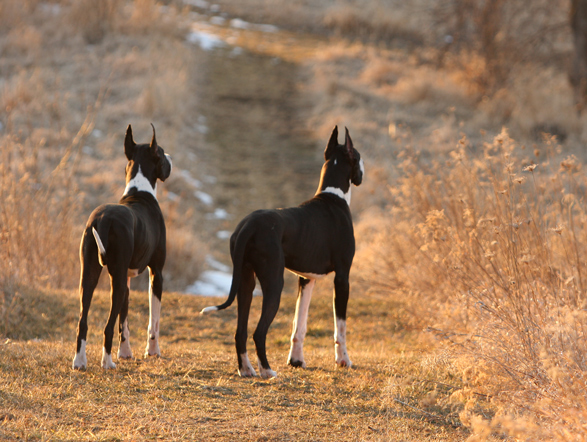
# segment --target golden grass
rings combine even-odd
[[[160,142],[173,156],[177,148],[181,157],[186,129],[182,124],[184,116],[193,111],[193,101],[185,100],[193,90],[193,53],[183,45],[184,24],[171,7],[165,18],[159,16],[159,6],[153,2],[87,1],[42,5],[38,2],[14,2],[9,0],[0,7],[0,19],[12,22],[9,32],[0,33],[1,46],[6,48],[1,62],[4,77],[0,90],[0,303],[8,305],[19,286],[52,287],[77,287],[79,275],[78,249],[83,227],[90,212],[100,204],[117,201],[124,188],[124,170],[123,137],[127,124],[132,123],[138,141],[147,141],[150,136],[150,122],[155,122]],[[198,236],[190,229],[192,221],[173,208],[175,204],[162,198],[170,240],[166,278],[175,289],[193,282],[200,271],[205,251]],[[85,35],[99,31],[100,36]],[[43,38],[43,51],[38,40]]]
[[[323,290],[313,300],[305,352],[309,368],[304,370],[286,367],[291,321],[295,300],[291,294],[284,297],[281,310],[268,335],[269,358],[280,376],[274,380],[244,379],[237,376],[233,336],[236,324],[236,308],[218,314],[202,316],[197,311],[219,300],[164,293],[161,326],[161,345],[163,357],[119,362],[115,370],[105,371],[99,367],[103,326],[109,305],[107,292],[97,292],[92,307],[88,340],[88,370],[83,372],[70,369],[74,346],[77,300],[72,292],[21,293],[8,336],[0,345],[0,434],[5,439],[48,440],[236,440],[389,440],[400,436],[406,440],[462,440],[467,434],[455,418],[458,407],[438,405],[460,384],[442,364],[428,360],[422,363],[421,356],[427,347],[405,329],[394,315],[395,303],[388,300],[358,299],[351,302],[353,312],[349,319],[349,348],[355,367],[349,370],[337,369],[334,363],[331,295]],[[131,344],[136,355],[143,353],[148,315],[147,293],[131,292]],[[260,315],[260,299],[255,297],[251,318],[251,328]],[[402,344],[395,338],[398,333],[403,336]]]
[[[153,0],[54,3],[8,0],[0,2],[0,123],[0,337],[0,438],[52,440],[201,439],[287,440],[300,438],[320,440],[485,440],[493,435],[517,439],[569,440],[586,439],[584,296],[585,218],[582,196],[586,184],[581,169],[584,119],[574,114],[564,71],[527,60],[508,67],[509,81],[489,96],[480,84],[488,62],[475,50],[442,53],[418,23],[431,18],[405,14],[421,3],[408,2],[390,15],[376,3],[333,2],[218,1],[223,11],[258,22],[272,22],[291,30],[310,29],[356,39],[320,39],[288,33],[236,32],[227,26],[216,31],[256,55],[285,60],[292,87],[280,93],[288,99],[299,89],[306,101],[291,108],[298,133],[313,134],[320,149],[334,123],[348,125],[368,167],[366,181],[352,196],[359,250],[355,262],[349,324],[349,348],[356,367],[349,371],[334,368],[330,295],[319,291],[314,302],[306,351],[310,368],[302,372],[285,367],[294,297],[287,295],[269,337],[269,357],[281,376],[270,382],[237,378],[233,344],[235,309],[205,318],[196,313],[212,301],[164,293],[161,359],[121,362],[114,373],[98,369],[101,335],[108,308],[107,293],[98,292],[92,309],[87,373],[70,371],[78,307],[73,290],[78,280],[77,248],[85,217],[100,203],[116,201],[123,189],[122,136],[129,122],[141,141],[154,121],[160,142],[179,165],[185,165],[206,140],[193,126],[206,100],[203,70],[232,65],[252,71],[262,63],[211,63],[208,54],[186,47],[184,36],[191,19],[181,2],[170,2],[165,10]],[[179,289],[194,280],[209,249],[217,243],[204,226],[205,212],[178,176],[172,176],[160,189],[169,235],[165,290]],[[136,355],[142,354],[148,310],[146,294],[131,292],[131,339]],[[399,43],[431,42],[410,51],[365,42],[393,37]],[[561,147],[550,137],[541,142],[538,128],[559,128],[568,138]],[[485,137],[480,128],[495,134],[505,122],[519,143],[506,132]]]
[[[479,393],[491,397],[497,411],[496,417],[474,421],[475,412],[468,409],[460,415],[463,423],[475,427],[481,438],[487,428],[502,431],[513,436],[521,434],[565,440],[564,431],[583,437],[582,420],[585,412],[580,398],[585,388],[585,323],[583,289],[585,285],[584,262],[586,237],[585,212],[579,200],[586,181],[576,158],[562,156],[560,147],[551,137],[532,151],[524,151],[504,130],[475,154],[464,137],[448,158],[428,161],[407,150],[402,166],[404,173],[397,186],[391,189],[392,210],[378,222],[371,220],[362,232],[372,240],[363,244],[358,261],[364,276],[374,272],[369,279],[371,285],[385,291],[400,289],[408,301],[405,307],[420,327],[424,327],[445,341],[453,356],[462,359],[464,382],[476,391],[466,398],[466,388],[460,391],[461,398],[476,403]]]

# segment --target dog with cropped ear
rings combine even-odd
[[[253,337],[256,346],[259,370],[262,377],[269,378],[277,375],[270,367],[266,355],[266,338],[268,330],[278,310],[284,282],[284,268],[299,276],[299,289],[288,363],[295,367],[306,367],[303,353],[303,342],[306,334],[308,313],[313,288],[316,280],[334,272],[334,320],[335,360],[339,366],[350,367],[351,363],[346,346],[346,318],[349,293],[349,275],[355,251],[355,241],[350,208],[351,184],[360,185],[364,174],[363,161],[355,148],[346,127],[344,144],[338,144],[338,130],[335,126],[324,153],[324,162],[317,191],[313,198],[294,208],[256,211],[247,216],[239,223],[230,240],[230,251],[233,264],[232,283],[227,301],[221,305],[205,308],[202,313],[226,309],[238,298],[238,318],[235,338],[239,374],[246,377],[257,376],[246,351],[248,318],[256,277],[260,282],[263,294],[262,313]]]
[[[80,248],[81,275],[80,282],[80,314],[77,335],[76,355],[73,360],[73,369],[85,369],[87,365],[86,351],[87,319],[92,297],[103,267],[107,268],[111,283],[111,308],[104,332],[103,350],[101,366],[106,369],[115,368],[111,353],[115,322],[119,320],[120,343],[118,353],[118,359],[132,358],[128,320],[130,280],[149,268],[150,319],[148,329],[148,338],[145,355],[160,355],[159,342],[159,327],[163,281],[162,271],[166,257],[166,230],[163,216],[156,197],[157,180],[165,181],[169,177],[172,167],[171,158],[157,142],[154,125],[152,139],[149,144],[136,144],[133,139],[132,129],[129,124],[125,137],[124,151],[128,161],[126,168],[126,187],[118,204],[105,204],[95,209],[90,216],[83,233]]]

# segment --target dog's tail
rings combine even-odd
[[[253,229],[246,229],[246,226],[238,232],[234,247],[233,260],[233,273],[230,291],[228,298],[223,304],[204,308],[200,313],[202,314],[214,311],[222,310],[228,308],[234,301],[241,283],[243,262],[244,262],[244,257],[246,246],[249,240],[254,233]]]
[[[98,256],[100,265],[103,267],[105,266],[106,254],[106,248],[101,238],[101,237],[95,227],[92,227],[92,232],[98,247]],[[102,230],[104,234],[105,233],[107,234],[107,229],[99,229]],[[105,238],[107,238],[106,234]]]

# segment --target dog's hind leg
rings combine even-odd
[[[80,296],[80,314],[77,332],[77,340],[76,353],[72,365],[73,369],[84,369],[87,367],[86,346],[88,325],[87,320],[93,294],[98,283],[102,268],[99,263],[97,247],[93,237],[85,232],[82,241],[80,248],[81,273],[79,290]]]
[[[337,271],[334,280],[334,300],[333,304],[335,333],[334,332],[336,364],[342,367],[351,367],[352,363],[348,355],[346,344],[346,315],[349,296],[349,283],[348,272],[341,272]]]
[[[153,267],[149,267],[149,276],[150,280],[149,291],[149,306],[150,316],[148,330],[148,339],[145,351],[145,357],[154,356],[160,356],[159,338],[160,326],[161,305],[163,282],[162,270]]]
[[[238,371],[240,376],[247,377],[256,376],[256,373],[249,359],[247,351],[248,325],[248,319],[253,295],[253,291],[255,287],[255,276],[252,267],[248,264],[244,264],[241,279],[241,283],[237,293],[238,311],[237,329],[235,335],[235,340],[238,363]]]
[[[118,359],[131,359],[133,356],[130,344],[130,333],[128,323],[128,314],[130,290],[130,285],[131,277],[127,277],[127,287],[119,317],[119,340]]]
[[[114,333],[114,327],[121,310],[126,295],[127,283],[126,267],[118,265],[112,265],[108,268],[111,278],[111,307],[107,323],[104,330],[104,339],[102,361],[102,367],[106,369],[116,368],[116,364],[113,362],[111,352]]]
[[[307,325],[308,313],[313,290],[316,280],[299,277],[298,292],[295,314],[292,327],[291,346],[288,358],[288,364],[294,367],[299,367],[306,368],[306,364],[303,353],[303,344],[307,329]]]
[[[88,315],[92,301],[92,298],[102,271],[102,267],[98,259],[98,248],[91,233],[88,235],[89,230],[86,230],[82,237],[82,241],[80,245],[80,257],[81,271],[79,288],[80,300],[80,310],[79,321],[77,329],[77,345],[75,355],[72,366],[76,371],[87,368],[86,346],[86,342],[88,331]]]
[[[281,295],[284,283],[283,271],[284,273],[283,256],[282,258],[274,260],[268,259],[265,264],[268,265],[262,273],[257,273],[261,286],[263,294],[263,299],[261,316],[253,336],[256,347],[259,368],[261,377],[266,378],[276,377],[277,373],[271,369],[266,356],[266,337],[270,326],[279,308]]]

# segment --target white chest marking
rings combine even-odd
[[[156,183],[154,189],[149,181],[143,174],[139,165],[138,171],[136,175],[130,180],[126,186],[123,196],[128,195],[132,188],[136,188],[137,191],[142,191],[150,193],[156,200]]]
[[[320,192],[322,193],[331,193],[345,200],[350,207],[351,195],[351,188],[349,184],[349,189],[347,193],[345,193],[339,188],[331,187],[327,187]]]
[[[361,173],[364,179],[365,172],[363,159],[361,159],[359,163],[359,168],[360,166]]]

